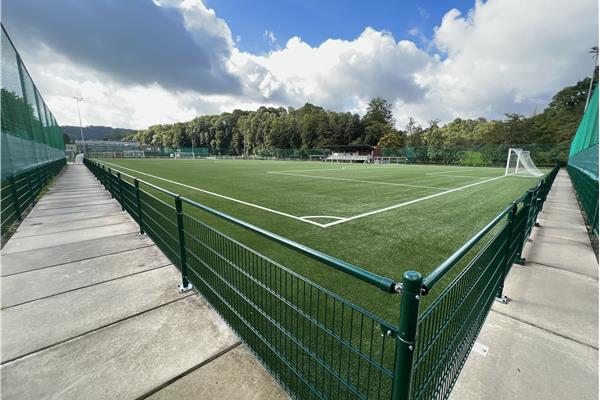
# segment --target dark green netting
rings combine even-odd
[[[598,235],[598,192],[599,146],[598,142],[599,136],[599,106],[598,89],[597,86],[581,121],[571,145],[568,166],[568,170],[580,203],[585,214],[587,223],[595,234]]]

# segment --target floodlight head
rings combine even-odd
[[[73,100],[74,99],[78,102],[79,102],[83,101],[83,97],[79,97],[73,96]]]

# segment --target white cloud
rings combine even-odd
[[[432,119],[447,121],[456,117],[501,117],[504,112],[530,113],[534,108],[542,109],[557,90],[589,74],[592,62],[586,51],[598,41],[598,4],[593,0],[582,0],[577,2],[533,0],[490,0],[484,3],[478,1],[466,16],[452,9],[442,18],[430,41],[421,31],[413,30],[408,34],[417,38],[420,44],[395,38],[389,33],[367,28],[354,40],[329,39],[314,48],[298,37],[292,37],[281,49],[274,32],[266,30],[264,35],[274,50],[263,56],[240,51],[226,22],[218,17],[215,12],[196,0],[155,0],[155,4],[180,12],[185,29],[200,48],[211,46],[204,38],[220,38],[219,56],[223,65],[213,67],[225,70],[240,82],[242,92],[205,94],[192,90],[172,90],[158,81],[153,84],[126,84],[100,69],[79,64],[45,46],[21,49],[25,60],[46,100],[61,124],[75,124],[78,120],[71,95],[86,97],[82,110],[83,123],[140,128],[156,123],[188,120],[199,114],[231,111],[235,108],[255,109],[261,105],[301,106],[306,101],[340,111],[364,112],[368,99],[381,95],[394,103],[396,117],[400,126],[411,116],[422,122]]]

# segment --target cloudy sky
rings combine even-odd
[[[400,127],[411,115],[423,123],[432,119],[447,121],[457,117],[501,117],[506,111],[527,114],[542,110],[557,90],[589,75],[593,65],[588,49],[598,43],[598,0],[502,0],[441,2],[437,0],[364,2],[301,0],[257,1],[203,0],[3,0],[1,19],[51,110],[61,124],[78,124],[74,96],[83,96],[82,115],[84,125],[108,125],[117,127],[144,128],[152,124],[189,120],[199,115],[217,113],[237,108],[253,110],[263,105],[300,107],[306,101],[333,110],[363,113],[370,98],[381,95],[391,101]]]

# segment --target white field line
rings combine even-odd
[[[309,172],[330,171],[337,170],[354,169],[358,169],[361,167],[347,168],[342,167],[340,168],[334,168],[314,169],[310,169],[292,170],[274,171],[270,171],[268,172],[279,173],[283,173],[304,172]]]
[[[450,173],[452,173],[452,171],[442,171],[440,172],[427,173],[424,175],[442,175]],[[473,171],[473,169],[464,169],[466,170],[462,170],[459,172],[464,172]]]
[[[486,179],[486,177],[467,176],[465,176],[467,175],[436,175],[439,177],[455,177],[462,178],[479,179]]]
[[[316,218],[331,219],[339,220],[343,220],[345,218],[341,217],[332,216],[324,215],[315,215],[311,216],[303,216],[298,218],[305,220],[308,220]]]
[[[442,190],[446,191],[451,189],[446,188],[427,186],[406,184],[365,180],[352,179],[348,178],[341,178],[321,176],[316,176],[301,174],[290,173],[273,171],[268,171],[267,173],[273,174],[293,176],[303,177],[317,179],[333,180],[342,181],[363,183],[393,186],[411,187],[418,188],[424,188],[438,190]]]
[[[372,211],[329,223],[322,226],[325,228],[342,223],[376,214],[387,211],[395,209],[409,205],[419,202],[458,191],[464,189],[478,185],[504,178],[504,175],[482,181],[463,186],[458,188],[449,190],[420,198],[405,202],[401,203],[377,210]]]
[[[290,218],[294,219],[314,225],[320,227],[324,227],[324,224],[322,224],[289,214],[251,203],[205,190],[175,181],[153,175],[137,170],[125,167],[119,165],[104,161],[101,162],[119,168],[124,169],[167,182],[174,184],[194,190],[217,197],[221,198],[245,205]]]

